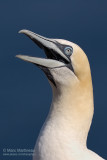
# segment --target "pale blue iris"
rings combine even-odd
[[[64,50],[64,51],[67,56],[71,56],[73,52],[73,48],[69,47],[66,47]]]

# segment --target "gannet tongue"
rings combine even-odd
[[[65,66],[64,63],[61,62],[56,60],[50,59],[40,58],[27,56],[25,55],[17,55],[15,56],[21,59],[35,64],[41,66],[49,68],[55,68]]]

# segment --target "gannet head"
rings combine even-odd
[[[24,33],[26,35],[36,43],[40,48],[44,50],[47,57],[47,59],[43,58],[31,57],[32,56],[19,55],[15,56],[21,59],[32,63],[35,64],[43,70],[47,76],[52,86],[57,88],[60,87],[64,86],[68,87],[74,85],[74,83],[78,83],[80,81],[85,81],[86,79],[90,79],[90,69],[87,57],[82,49],[77,45],[73,43],[66,40],[58,39],[52,39],[43,37],[28,30],[22,30],[18,32],[20,33]]]

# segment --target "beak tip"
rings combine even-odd
[[[21,56],[23,55],[17,55],[14,57],[19,58],[23,57]]]
[[[25,61],[28,61],[29,63],[29,56],[23,55],[16,55],[15,57]]]
[[[19,55],[15,55],[16,59],[18,56]]]
[[[22,33],[22,30],[21,30],[19,31],[18,32],[18,33]]]
[[[18,32],[19,33],[26,33],[28,31],[25,29],[23,29]]]

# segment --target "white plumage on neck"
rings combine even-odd
[[[102,158],[101,158],[93,152],[88,150],[86,144],[88,132],[90,127],[93,115],[93,91],[91,77],[91,73],[87,78],[87,82],[81,82],[75,77],[68,74],[68,76],[60,75],[63,77],[62,83],[67,80],[67,82],[62,85],[58,85],[57,90],[54,86],[53,88],[53,98],[52,103],[49,114],[43,127],[41,131],[35,147],[35,155],[33,160],[87,160],[102,160]],[[57,76],[57,72],[60,72],[60,68],[56,69],[51,72],[53,72],[53,76]],[[62,74],[66,74],[67,75],[67,71],[63,70]],[[59,81],[58,78],[57,81]],[[61,84],[61,79],[60,82]]]

